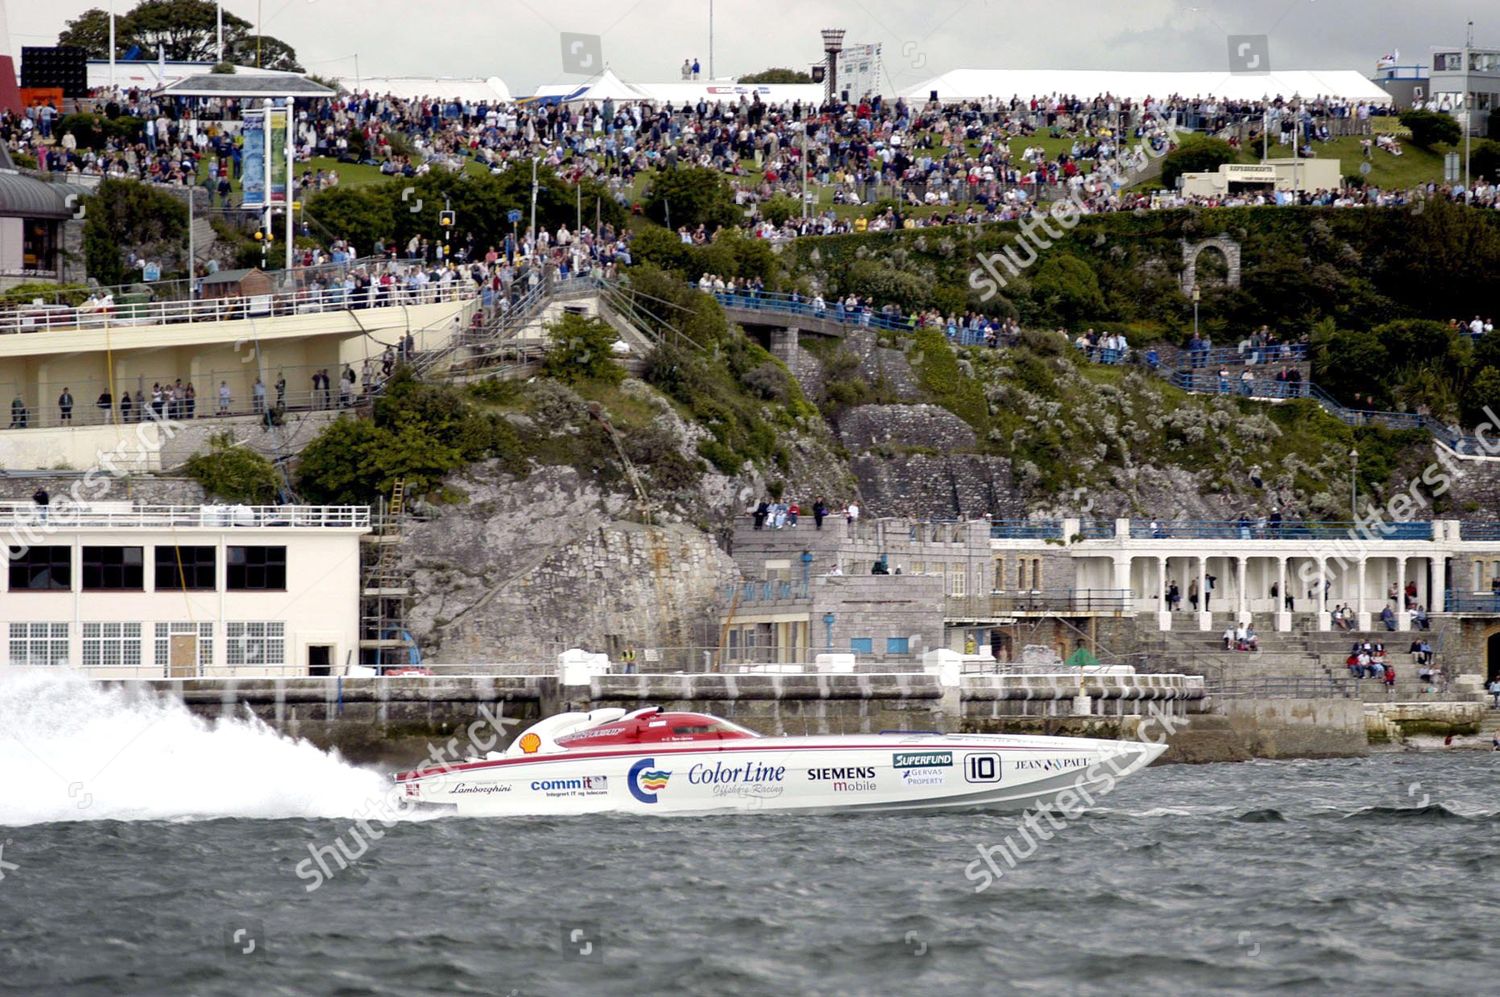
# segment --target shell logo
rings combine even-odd
[[[541,742],[539,735],[529,732],[522,736],[519,743],[523,753],[530,754],[536,753],[539,749]]]

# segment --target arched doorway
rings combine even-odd
[[[1500,676],[1500,630],[1489,636],[1487,642],[1487,663],[1486,686]]]

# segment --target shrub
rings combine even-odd
[[[613,349],[617,337],[613,329],[600,318],[566,314],[548,327],[551,343],[541,366],[541,374],[570,385],[596,380],[608,384],[618,384],[624,379],[625,371],[615,359]]]
[[[187,462],[185,468],[187,475],[200,484],[209,495],[227,502],[254,504],[269,504],[275,500],[281,488],[281,478],[271,461],[253,450],[237,444],[232,434],[227,432],[212,436],[208,453],[194,454]]]
[[[702,225],[711,231],[722,226],[735,226],[744,218],[744,211],[736,204],[726,176],[717,170],[692,166],[679,166],[671,169],[659,169],[652,177],[644,202],[645,214],[652,220],[674,231],[683,226],[693,229]]]
[[[1163,161],[1160,184],[1167,189],[1175,188],[1178,176],[1190,172],[1213,172],[1221,165],[1236,162],[1237,156],[1235,151],[1226,141],[1200,136],[1192,136],[1185,139],[1178,147],[1167,154]]]
[[[1462,134],[1462,130],[1456,119],[1452,115],[1442,112],[1414,109],[1403,112],[1399,117],[1400,123],[1410,131],[1412,144],[1424,148],[1429,148],[1438,144],[1453,144],[1458,142]]]

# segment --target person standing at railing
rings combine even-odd
[[[218,414],[224,416],[229,414],[232,399],[232,395],[226,381],[221,380],[218,390]]]
[[[74,400],[69,389],[66,385],[58,399],[58,405],[61,425],[71,425]]]
[[[261,378],[257,376],[252,387],[252,410],[254,414],[259,415],[264,413],[266,401],[266,389]]]

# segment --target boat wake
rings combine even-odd
[[[178,700],[94,684],[74,673],[39,669],[0,669],[0,772],[4,773],[4,792],[0,794],[0,825],[15,826],[58,821],[161,820],[232,818],[349,818],[390,792],[391,783],[377,772],[356,767],[334,753],[282,735],[250,716],[209,721],[192,715]]]

